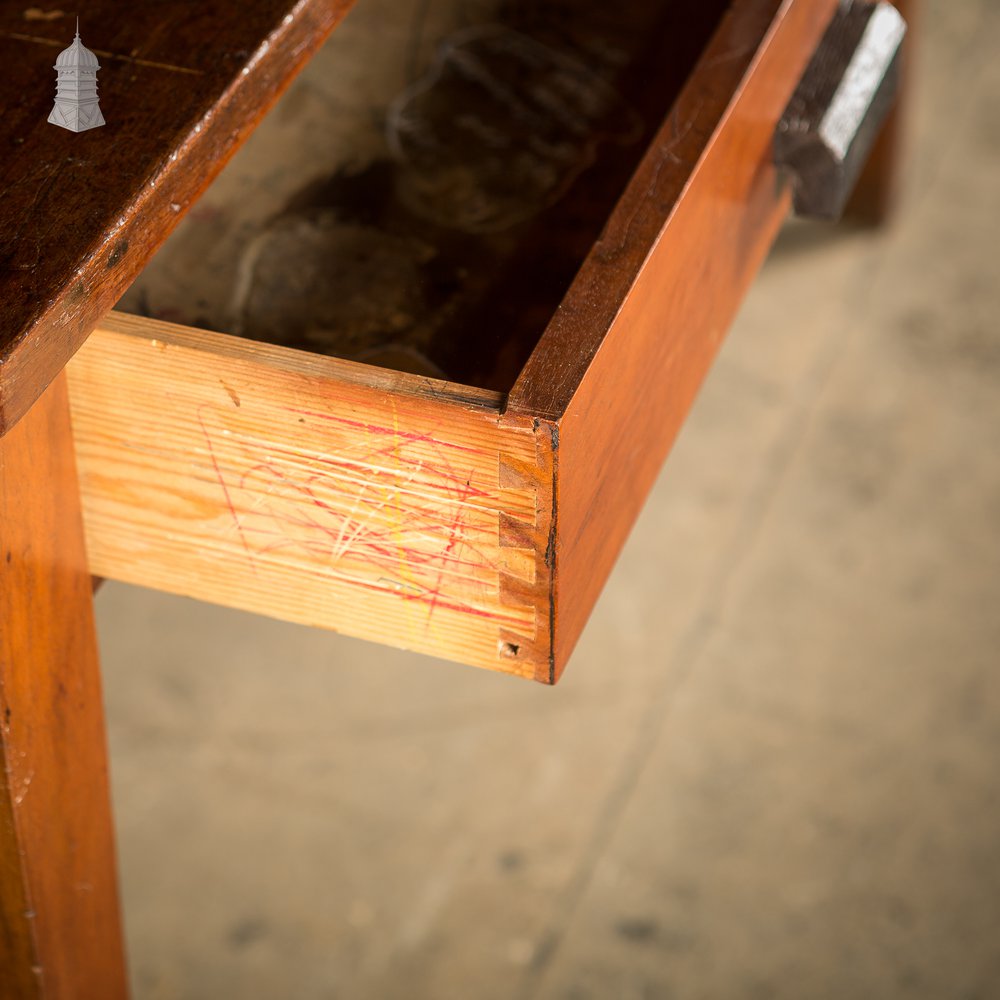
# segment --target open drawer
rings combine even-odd
[[[611,151],[609,169],[582,172],[504,240],[476,307],[455,310],[452,326],[470,343],[488,343],[490,364],[475,362],[475,351],[454,352],[450,380],[119,312],[106,318],[69,365],[72,414],[92,573],[553,683],[558,678],[734,314],[790,206],[791,193],[771,163],[775,126],[837,6],[837,0],[664,1],[641,64],[621,67],[630,104],[647,124],[637,151]],[[515,289],[535,285],[547,255],[569,252],[559,241],[565,220],[586,204],[586,223],[574,227],[573,253],[589,233],[562,286],[554,278],[521,305]]]

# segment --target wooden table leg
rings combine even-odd
[[[908,29],[903,45],[899,96],[895,107],[888,117],[848,206],[847,215],[857,221],[871,225],[881,225],[889,220],[897,202],[905,156],[905,141],[908,111],[912,90],[914,53],[919,37],[919,0],[893,0],[894,5],[906,20]]]
[[[6,1000],[65,998],[115,1000],[127,994],[108,780],[106,741],[89,571],[86,562],[65,378],[63,373],[0,443],[0,994]]]

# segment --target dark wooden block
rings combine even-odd
[[[899,50],[906,32],[905,21],[889,2],[871,4],[854,3],[840,7],[780,121],[775,138],[775,163],[789,172],[793,177],[795,211],[801,216],[831,220],[839,219],[892,104],[898,87]]]

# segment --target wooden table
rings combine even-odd
[[[486,386],[436,380],[108,311],[293,76],[349,9],[351,0],[249,0],[236,17],[218,1],[119,4],[101,0],[90,5],[80,34],[101,59],[100,92],[108,127],[77,135],[48,125],[54,55],[70,41],[66,19],[27,13],[23,4],[0,3],[0,44],[10,99],[0,124],[0,860],[0,996],[110,998],[127,994],[92,603],[91,575],[111,577],[329,628],[551,683],[557,680],[741,299],[789,210],[792,192],[771,161],[775,126],[837,5],[837,0],[743,0],[692,5],[688,31],[659,39],[661,62],[676,75],[668,104],[565,296],[508,385]],[[885,206],[893,160],[887,138],[861,195],[870,216]]]

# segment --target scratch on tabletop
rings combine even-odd
[[[124,62],[148,68],[159,69],[190,75],[204,75],[204,71],[162,62],[137,58],[115,53],[105,50],[93,48],[92,51],[101,58]],[[24,41],[61,49],[65,48],[65,40],[50,39],[17,32],[0,31],[0,38],[7,38],[20,41]]]

